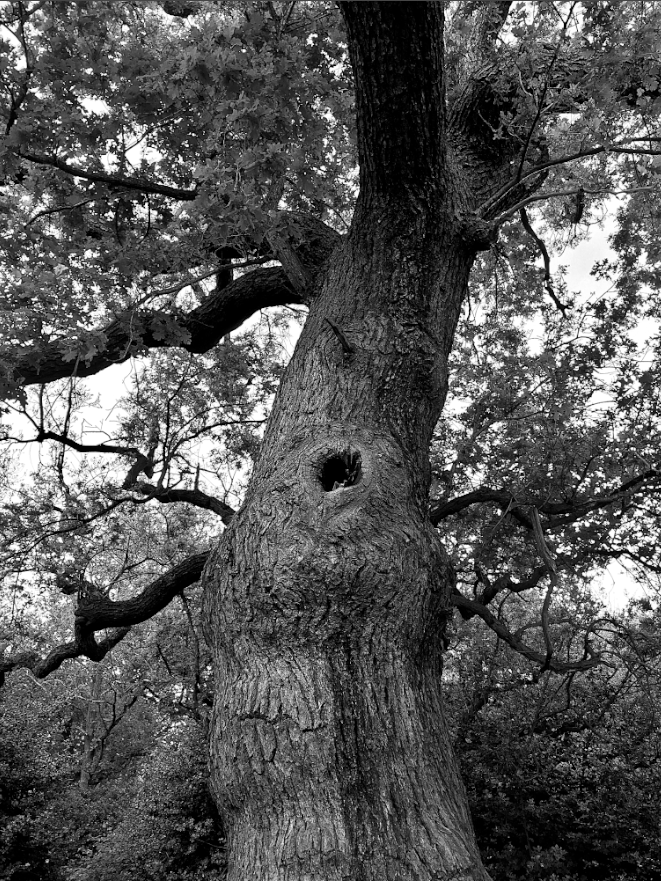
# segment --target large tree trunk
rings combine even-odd
[[[455,218],[443,155],[442,10],[438,4],[359,3],[345,8],[357,81],[361,191],[351,232],[332,260],[278,394],[247,500],[207,565],[208,633],[214,648],[217,680],[211,736],[212,784],[227,827],[230,881],[338,879],[416,879],[489,879],[478,857],[465,796],[444,721],[440,681],[444,630],[452,584],[452,571],[427,515],[429,441],[446,393],[448,355],[473,256]],[[383,97],[393,70],[409,84],[407,92]],[[402,34],[402,5],[406,8],[407,34]]]

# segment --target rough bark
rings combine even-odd
[[[243,508],[234,518],[206,568],[207,633],[214,652],[217,680],[211,735],[212,782],[229,837],[229,879],[320,879],[487,880],[475,844],[466,801],[444,721],[440,682],[443,631],[451,604],[452,572],[427,513],[429,443],[447,388],[447,359],[474,252],[453,199],[444,158],[441,4],[343,3],[357,83],[361,191],[350,235],[326,274],[274,404],[256,471]],[[393,84],[393,70],[407,89]]]

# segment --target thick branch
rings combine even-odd
[[[28,668],[36,678],[44,678],[59,668],[65,660],[84,656],[98,662],[130,632],[130,627],[124,627],[113,631],[98,642],[88,636],[81,641],[77,635],[75,640],[55,646],[43,660],[34,652],[21,653],[12,658],[0,659],[0,688],[4,683],[5,674],[16,668]]]
[[[269,244],[284,268],[290,284],[303,299],[309,299],[313,293],[318,276],[335,247],[341,242],[342,236],[313,216],[298,212],[287,212],[282,214],[267,236]]]
[[[97,630],[111,627],[135,625],[149,619],[164,608],[176,595],[200,579],[209,551],[190,556],[147,586],[139,596],[130,599],[115,602],[102,595],[89,593],[81,598],[75,613],[76,624],[86,632],[92,633]]]
[[[476,566],[476,572],[480,581],[484,586],[478,598],[479,603],[486,606],[502,592],[508,590],[513,593],[522,593],[536,587],[548,571],[546,565],[537,566],[528,577],[519,581],[515,581],[510,574],[504,574],[492,581]],[[476,613],[468,610],[462,610],[462,617],[468,621]]]
[[[87,360],[64,361],[62,354],[64,339],[20,351],[14,363],[15,372],[25,385],[49,382],[74,375],[80,377],[94,375],[109,366],[122,362],[139,353],[141,349],[178,346],[194,354],[201,354],[213,348],[223,336],[239,327],[258,310],[280,305],[306,303],[312,298],[317,278],[341,240],[340,235],[320,221],[302,214],[283,215],[275,233],[278,254],[285,268],[261,268],[248,273],[233,281],[224,280],[200,305],[188,313],[129,311],[120,315],[101,332],[106,340],[105,348]],[[179,331],[175,340],[162,332],[163,322],[173,322]]]
[[[465,22],[464,9],[470,9],[472,20],[470,35],[467,41],[463,38],[465,45],[465,53],[461,61],[461,72],[465,81],[469,81],[472,74],[480,69],[490,58],[495,42],[507,19],[513,0],[503,0],[503,2],[494,2],[465,5],[459,4],[455,14],[462,24]]]
[[[74,640],[57,646],[42,660],[35,652],[20,653],[12,658],[0,659],[0,687],[4,682],[5,673],[17,668],[29,668],[37,678],[43,678],[58,668],[65,660],[83,656],[98,662],[122,639],[130,632],[131,626],[145,621],[167,606],[171,600],[185,589],[199,580],[210,552],[202,552],[186,559],[147,586],[140,595],[128,600],[115,602],[102,595],[90,591],[80,598],[75,614]],[[95,632],[107,628],[117,628],[97,642],[95,638]]]
[[[174,489],[159,488],[146,483],[142,482],[131,488],[136,491],[163,504],[178,502],[184,502],[206,510],[210,510],[219,515],[222,521],[227,525],[236,513],[233,508],[215,497],[210,496],[200,490]]]
[[[481,61],[493,46],[508,17],[513,0],[500,0],[493,2],[480,4],[471,37],[471,41],[474,47],[474,51],[480,51]]]
[[[515,496],[508,491],[490,488],[483,488],[446,501],[436,501],[431,505],[429,514],[431,522],[436,525],[442,520],[448,517],[459,513],[474,504],[494,503],[511,514],[516,519],[528,529],[532,530],[532,524],[527,516],[518,509],[518,504]]]
[[[261,309],[275,306],[302,302],[300,295],[293,290],[282,268],[265,268],[253,271],[232,282],[224,289],[215,291],[198,307],[184,315],[161,312],[142,313],[136,312],[123,314],[105,328],[106,348],[87,361],[65,362],[62,355],[62,341],[22,350],[15,363],[15,370],[25,385],[50,382],[75,375],[81,377],[94,375],[111,365],[124,362],[143,348],[155,348],[177,345],[194,354],[201,354],[213,348],[223,336],[242,325],[248,318]],[[151,322],[160,318],[175,319],[178,327],[189,335],[189,341],[174,343],[166,339],[156,339],[150,329]]]

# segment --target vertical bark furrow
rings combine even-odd
[[[344,2],[339,4],[347,26],[350,54],[356,80],[357,119],[361,196],[368,199],[373,194],[388,194],[427,199],[429,185],[442,186],[444,166],[445,114],[443,52],[443,4],[439,2],[412,3],[392,2]]]

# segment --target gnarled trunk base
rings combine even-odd
[[[231,880],[374,879],[487,880],[476,850],[464,794],[444,723],[440,689],[441,654],[452,574],[433,529],[413,503],[409,473],[397,442],[375,430],[316,425],[269,468],[260,468],[247,504],[227,532],[209,567],[219,578],[210,596],[218,680],[211,739],[213,785],[228,831]]]

